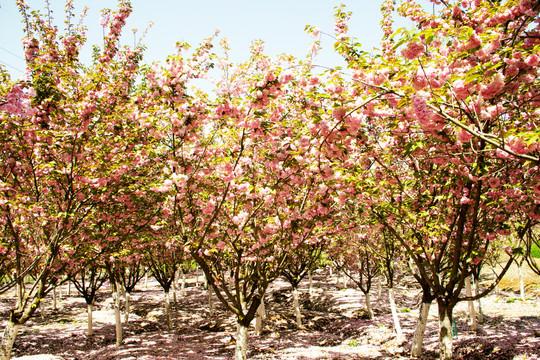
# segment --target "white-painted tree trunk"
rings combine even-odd
[[[0,348],[0,360],[8,360],[11,358],[11,354],[14,342],[21,326],[20,324],[16,324],[8,320],[5,327],[1,345]]]
[[[175,277],[172,282],[172,285],[173,299],[174,304],[177,304],[177,296],[176,292],[177,288],[176,283],[176,274],[175,272]]]
[[[520,288],[520,297],[523,302],[525,299],[525,290],[523,274],[523,262],[525,261],[522,261],[518,263],[518,272]]]
[[[57,305],[57,288],[56,285],[53,289],[53,311],[57,311],[58,310]]]
[[[300,328],[302,327],[302,320],[300,307],[299,302],[299,293],[297,288],[293,288],[292,293],[293,297],[293,301],[294,315],[295,313],[297,327]]]
[[[247,360],[247,345],[248,329],[247,327],[240,324],[238,324],[237,327],[236,345],[235,352],[235,360]]]
[[[471,301],[467,301],[468,305],[469,315],[469,324],[470,328],[472,331],[476,331],[477,329],[476,312],[475,313],[474,301],[470,300]],[[471,298],[472,294],[471,278],[469,275],[465,280],[466,292],[466,296]]]
[[[382,300],[382,283],[383,281],[382,276],[381,274],[378,278],[378,291],[377,300],[377,304],[380,304]]]
[[[422,302],[419,311],[419,315],[416,326],[415,331],[413,335],[411,349],[411,357],[421,357],[423,350],[423,344],[428,317],[431,304],[432,303]]]
[[[183,271],[182,273],[181,290],[181,295],[183,298],[186,294],[185,292],[186,284],[186,275]]]
[[[453,346],[452,323],[451,310],[445,305],[440,302],[438,303],[439,311],[439,324],[440,328],[439,333],[439,349],[440,353],[439,360],[451,360],[453,357]]]
[[[482,310],[481,301],[479,297],[476,301],[477,313],[477,322],[480,324],[484,323],[483,322],[483,314]],[[479,283],[478,279],[474,279],[475,295],[476,296],[478,296],[480,291],[479,287]]]
[[[113,292],[113,304],[115,316],[116,341],[116,345],[121,345],[123,341],[123,332],[121,316],[120,309],[120,302],[118,290],[115,286]]]
[[[264,296],[262,300],[261,298],[261,302],[257,310],[257,312],[255,320],[255,329],[256,335],[262,335],[263,321],[266,317],[265,305],[264,300]]]
[[[172,321],[171,306],[170,295],[168,291],[166,291],[165,294],[165,307],[167,322],[167,326],[170,331],[173,328]]]
[[[403,335],[402,330],[400,324],[399,318],[395,301],[395,293],[394,288],[389,288],[389,297],[391,310],[394,324],[394,326],[398,340],[403,340]]]
[[[145,274],[145,288],[147,291],[148,287],[148,277],[149,279],[148,270]]]
[[[71,283],[72,282],[68,281],[68,285],[67,294],[68,297],[71,296]]]
[[[130,293],[126,291],[124,294],[125,298],[125,306],[124,323],[128,324],[130,314],[131,306],[131,297]]]
[[[87,334],[88,336],[92,336],[93,334],[93,307],[91,304],[87,304],[87,323],[88,321],[87,328]]]
[[[311,268],[308,272],[309,284],[309,295],[311,296],[313,293],[313,279],[312,272]]]
[[[365,294],[365,300],[366,310],[368,314],[370,320],[374,318],[374,314],[372,309],[371,302],[370,294],[369,292]]]

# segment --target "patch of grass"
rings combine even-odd
[[[540,258],[540,248],[535,244],[533,244],[531,248],[531,257],[536,258]]]
[[[402,308],[401,311],[401,313],[409,313],[412,311],[408,308]]]
[[[513,303],[518,299],[514,298],[509,298],[505,301],[508,303]]]
[[[357,340],[353,339],[352,339],[347,342],[347,345],[351,347],[355,347],[359,346],[359,344]]]

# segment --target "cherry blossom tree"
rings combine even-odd
[[[83,232],[89,221],[98,218],[99,207],[107,202],[113,186],[137,161],[145,134],[138,131],[130,116],[136,106],[132,96],[136,88],[135,80],[141,57],[141,49],[120,49],[119,36],[131,9],[129,2],[121,2],[117,12],[112,13],[106,24],[107,31],[103,48],[96,48],[92,66],[84,66],[79,59],[79,51],[85,42],[84,27],[73,23],[73,3],[66,3],[67,28],[63,34],[53,25],[51,14],[46,19],[38,12],[32,12],[23,1],[17,1],[25,26],[24,46],[27,65],[27,74],[25,80],[3,87],[5,98],[0,106],[2,123],[0,153],[2,157],[0,204],[3,246],[10,255],[9,267],[14,271],[13,282],[18,284],[19,301],[10,313],[3,340],[1,358],[9,358],[12,345],[18,330],[32,315],[42,299],[58,280],[57,272],[61,267],[61,257],[79,249],[77,242],[85,240]],[[31,286],[25,286],[24,278],[31,272],[37,274]]]

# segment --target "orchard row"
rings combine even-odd
[[[255,42],[246,63],[232,64],[227,57],[228,44],[214,36],[192,50],[182,42],[167,60],[150,66],[143,64],[143,47],[122,47],[119,39],[132,5],[121,0],[116,11],[106,12],[104,45],[95,47],[91,64],[83,64],[78,54],[86,39],[83,23],[74,21],[73,3],[66,2],[67,31],[61,34],[48,18],[30,10],[24,1],[18,1],[25,28],[26,78],[13,82],[2,68],[0,91],[0,226],[0,270],[2,293],[15,287],[20,298],[8,318],[0,355],[7,360],[19,327],[31,317],[44,296],[63,280],[87,274],[92,268],[107,267],[113,284],[143,259],[166,285],[179,265],[191,258],[200,266],[218,298],[238,319],[236,359],[246,359],[247,330],[270,283],[289,268],[294,279],[323,252],[342,266],[367,274],[376,268],[392,269],[393,261],[406,260],[423,291],[423,303],[439,305],[441,359],[452,359],[452,311],[457,302],[470,299],[461,295],[468,277],[477,276],[488,261],[506,251],[510,258],[500,277],[516,257],[528,257],[540,218],[540,172],[538,68],[540,62],[539,1],[527,0],[442,2],[436,15],[411,1],[385,1],[382,6],[384,36],[379,50],[368,55],[348,32],[349,13],[341,6],[335,12],[335,50],[345,58],[349,70],[332,69],[321,73],[315,62],[322,34],[318,28],[307,27],[316,40],[306,59],[265,56],[263,42]],[[211,95],[190,87],[191,80],[207,77],[210,70],[224,74]],[[413,31],[392,28],[396,12],[417,24]],[[23,279],[31,277],[35,282],[25,288]],[[421,351],[422,335],[415,338]]]

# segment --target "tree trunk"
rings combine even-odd
[[[67,294],[68,297],[71,296],[71,281],[68,281],[68,285]]]
[[[120,307],[120,301],[118,291],[116,286],[114,286],[112,290],[113,292],[113,302],[115,317],[116,340],[116,345],[120,346],[122,344],[123,340],[123,331],[121,318]]]
[[[130,312],[131,302],[131,298],[130,293],[126,291],[124,295],[125,295],[125,312],[124,323],[128,324]]]
[[[523,264],[523,260],[518,263],[518,272],[520,288],[520,297],[523,302],[525,299],[525,293],[524,280],[522,270]]]
[[[452,359],[453,355],[453,347],[452,324],[452,313],[453,307],[449,306],[444,300],[438,300],[439,324],[440,328],[439,333],[439,338],[440,360],[448,360]]]
[[[313,292],[313,279],[312,272],[311,268],[308,272],[309,284],[309,295],[311,296]]]
[[[411,357],[421,357],[423,350],[423,343],[429,312],[430,307],[432,302],[422,302],[419,311],[419,315],[414,334],[412,339],[411,352]]]
[[[293,306],[296,319],[297,327],[300,328],[302,327],[302,321],[300,308],[299,301],[299,295],[298,288],[294,287],[292,292],[293,298]]]
[[[149,276],[148,273],[148,269],[147,272],[145,274],[145,289],[148,290],[148,280]]]
[[[167,321],[167,324],[168,330],[172,330],[172,323],[171,308],[171,304],[169,291],[165,291],[165,309]]]
[[[236,341],[235,356],[235,360],[247,360],[247,343],[248,331],[248,327],[239,323],[237,323],[237,332]]]
[[[483,315],[480,298],[479,298],[476,300],[477,304],[477,311],[478,309],[477,318],[477,322],[481,324],[483,323]],[[475,278],[474,277],[475,296],[479,296],[478,295],[480,291],[479,286],[479,279]]]
[[[397,309],[395,301],[395,293],[393,288],[389,288],[389,295],[390,305],[396,333],[399,340],[403,340],[403,335],[397,311]]]
[[[173,300],[173,302],[176,306],[177,302],[177,298],[176,289],[177,291],[176,282],[176,271],[172,282]]]
[[[57,307],[57,290],[56,285],[53,289],[53,311],[57,311],[58,310]]]
[[[263,321],[266,317],[266,313],[265,309],[264,298],[263,298],[257,310],[257,312],[255,320],[255,329],[256,335],[261,335],[262,333]]]
[[[364,294],[365,295],[365,299],[366,311],[369,317],[369,319],[373,319],[374,317],[374,315],[371,304],[370,294],[369,292]]]
[[[208,288],[208,292],[209,310],[209,317],[213,317],[214,315],[213,297],[213,290],[212,286],[209,286]]]
[[[181,296],[183,297],[185,296],[186,280],[186,275],[183,271],[182,273],[182,277],[181,288]]]
[[[88,336],[92,336],[93,334],[93,308],[92,304],[87,304],[87,319],[88,325],[87,334]]]
[[[380,303],[382,300],[382,281],[383,283],[382,275],[378,277],[378,289],[377,304],[381,304]]]
[[[11,354],[13,346],[15,340],[21,325],[8,320],[6,324],[0,350],[0,360],[8,360],[11,358]]]
[[[468,301],[469,318],[470,322],[469,324],[472,331],[476,331],[477,329],[476,314],[473,300]],[[471,277],[469,275],[465,280],[466,290],[466,294],[467,298],[472,296]]]

